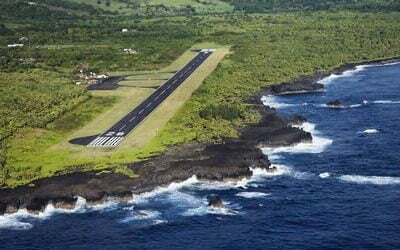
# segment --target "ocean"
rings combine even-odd
[[[182,183],[176,183],[136,197],[127,205],[120,205],[111,201],[103,205],[90,207],[81,198],[75,211],[65,211],[49,207],[40,215],[31,215],[22,210],[15,214],[0,217],[0,249],[214,249],[322,249],[355,248],[359,249],[378,248],[387,249],[400,248],[400,63],[372,66],[360,66],[339,76],[333,75],[322,80],[326,90],[322,92],[282,96],[264,96],[264,104],[274,106],[281,115],[300,114],[309,120],[301,127],[313,134],[313,143],[301,143],[293,147],[267,148],[262,149],[278,170],[273,174],[255,168],[253,179],[227,183],[217,183],[198,181],[195,176]],[[227,205],[225,209],[214,209],[207,206],[208,194],[219,194]],[[330,109],[326,104],[337,99],[344,103],[343,108]]]

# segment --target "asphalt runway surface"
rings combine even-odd
[[[184,82],[213,52],[212,50],[201,50],[195,57],[172,77],[163,84],[150,96],[105,132],[96,137],[87,144],[88,147],[117,147],[125,137],[133,130],[154,110]]]
[[[125,76],[113,76],[106,79],[100,83],[91,85],[86,88],[89,90],[113,90],[118,88],[119,87],[118,82],[119,82],[125,78]]]

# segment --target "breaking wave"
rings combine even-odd
[[[39,212],[38,214],[34,214],[30,213],[25,209],[20,209],[15,213],[10,214],[6,214],[0,217],[0,229],[21,230],[27,230],[33,228],[33,220],[42,220],[50,218],[53,214],[60,213],[76,213],[85,212],[87,206],[86,201],[83,197],[78,197],[75,208],[71,210],[65,209],[56,208],[51,204],[47,205],[47,206],[43,212]]]
[[[339,78],[350,77],[354,75],[354,74],[363,70],[368,66],[365,65],[358,65],[360,66],[356,66],[355,69],[353,69],[345,71],[341,74],[332,74],[329,76],[324,78],[317,82],[325,85],[327,85],[333,82],[337,79]]]
[[[293,154],[302,153],[320,153],[324,151],[326,147],[334,142],[330,139],[320,136],[318,131],[315,128],[315,124],[310,123],[306,122],[299,126],[293,126],[298,127],[302,129],[307,132],[311,133],[313,138],[312,142],[302,142],[297,144],[293,146],[288,146],[273,148],[266,147],[262,149],[263,153],[266,154],[273,159],[275,154],[284,153],[289,153]]]
[[[373,101],[373,103],[378,104],[400,104],[400,100],[375,100],[377,101]]]
[[[265,106],[268,106],[276,108],[285,108],[295,106],[295,104],[290,104],[282,103],[278,101],[276,96],[272,95],[266,95],[261,98],[261,100]]]
[[[323,179],[328,178],[330,177],[330,173],[328,172],[322,172],[324,173],[320,173],[319,176],[319,177]]]
[[[400,184],[400,177],[396,177],[378,176],[372,176],[352,175],[343,175],[339,177],[337,177],[341,180],[347,182],[355,183],[360,184],[365,184],[384,185],[391,185]]]
[[[252,198],[260,198],[265,197],[270,195],[272,195],[268,193],[256,192],[240,192],[236,194],[236,196],[240,196],[239,197],[251,199]]]
[[[361,133],[372,134],[377,133],[380,131],[376,129],[365,129],[364,131],[360,131],[357,133]]]

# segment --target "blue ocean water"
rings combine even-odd
[[[49,207],[42,215],[32,216],[21,211],[17,214],[0,217],[0,249],[166,249],[207,249],[214,248],[237,249],[249,248],[256,249],[279,249],[396,248],[400,247],[400,64],[359,67],[340,76],[332,76],[322,81],[326,86],[325,92],[292,96],[266,97],[265,103],[277,107],[280,114],[302,114],[310,121],[302,126],[315,136],[312,144],[301,144],[290,148],[264,149],[278,168],[278,173],[270,174],[254,169],[255,176],[252,180],[235,183],[214,183],[200,182],[194,177],[183,183],[173,185],[135,198],[131,204],[124,206],[111,203],[96,207],[87,207],[82,199],[78,208],[72,212],[57,211]],[[207,207],[206,196],[211,193],[219,194],[227,204],[227,209],[211,209]],[[340,110],[326,107],[325,103],[338,99],[348,105]]]

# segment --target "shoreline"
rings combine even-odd
[[[240,138],[226,138],[222,144],[203,144],[197,143],[185,144],[171,147],[167,152],[144,161],[126,164],[141,177],[132,178],[118,173],[105,173],[101,171],[78,172],[46,178],[35,181],[28,185],[11,188],[0,189],[0,215],[16,213],[21,209],[26,209],[29,213],[36,214],[44,211],[49,204],[56,208],[71,210],[76,209],[78,197],[83,197],[89,205],[105,204],[110,198],[123,203],[129,202],[136,195],[151,191],[157,188],[184,181],[195,175],[199,180],[216,181],[223,181],[247,179],[251,178],[253,168],[259,168],[271,172],[275,171],[266,155],[261,152],[260,147],[293,146],[301,142],[309,142],[313,140],[311,134],[291,125],[305,123],[306,119],[301,116],[283,117],[278,115],[275,109],[268,106],[258,107],[262,114],[262,118],[259,123],[249,125],[240,130]],[[323,85],[317,82],[332,75],[339,75],[349,70],[355,70],[357,66],[380,65],[400,62],[400,57],[389,58],[345,64],[329,71],[317,72],[310,76],[300,77],[290,82],[267,87],[254,96],[249,103],[262,104],[261,97],[270,94],[298,94],[319,91],[323,90]]]

